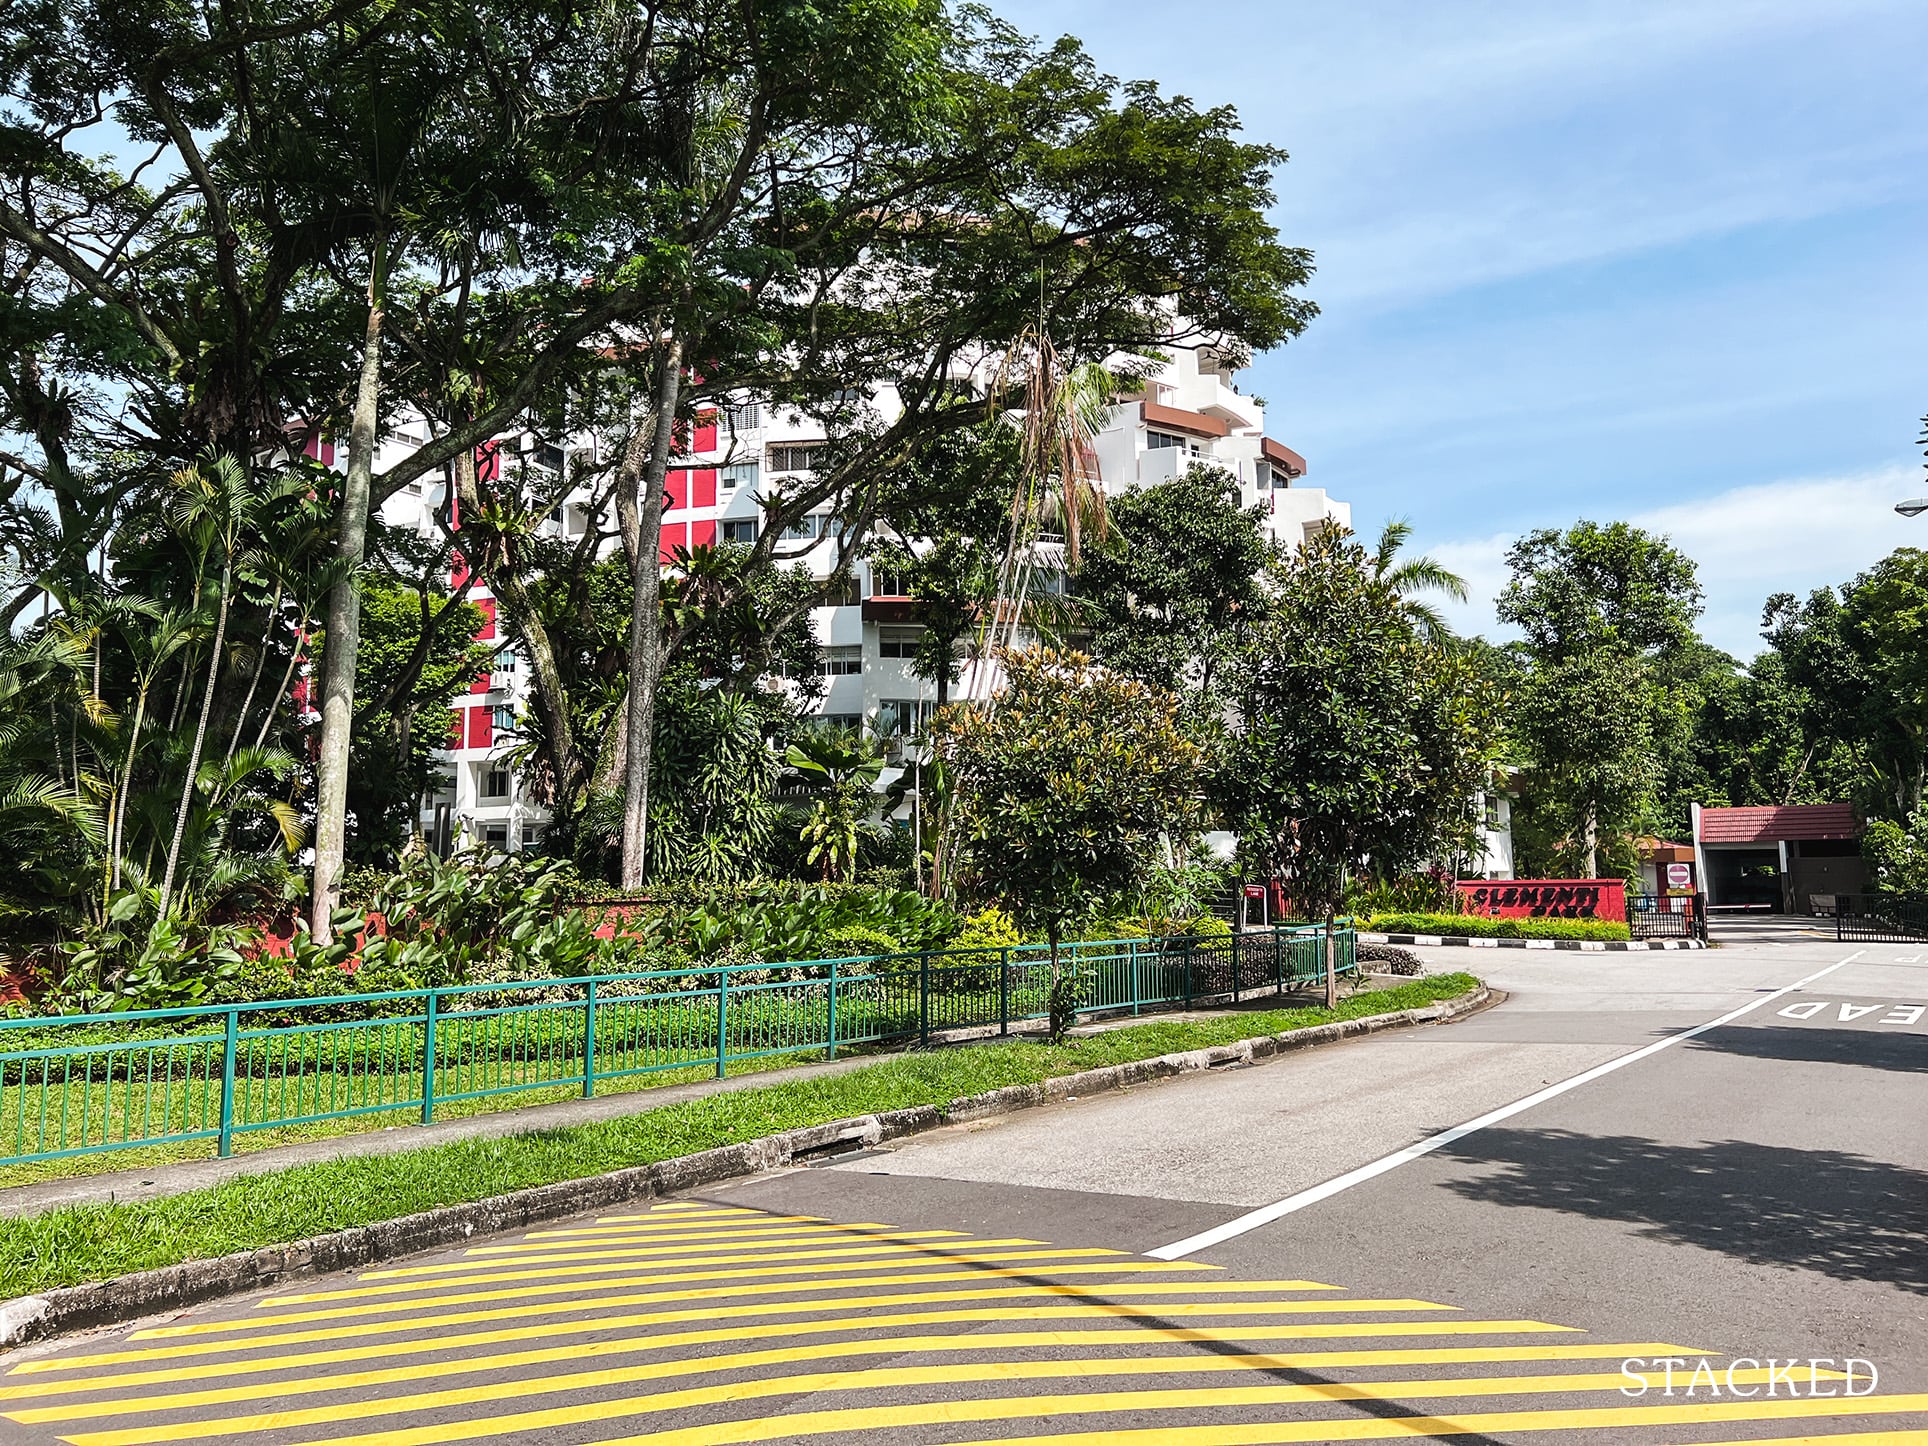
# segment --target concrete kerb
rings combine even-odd
[[[850,1118],[584,1179],[560,1182],[275,1246],[159,1268],[0,1302],[0,1350],[48,1337],[179,1310],[208,1300],[273,1285],[284,1279],[350,1269],[617,1204],[674,1193],[784,1167],[801,1158],[870,1146],[937,1128],[1198,1072],[1262,1060],[1295,1050],[1396,1028],[1452,1022],[1499,1002],[1504,995],[1482,987],[1456,1000],[1115,1065],[954,1100],[947,1106],[927,1105]]]
[[[1478,937],[1362,932],[1357,935],[1360,942],[1404,945],[1488,948],[1513,948],[1599,952],[1705,949],[1708,944],[1698,939],[1677,939],[1614,941]]]

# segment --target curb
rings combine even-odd
[[[1451,1022],[1487,1007],[1501,998],[1484,986],[1456,1000],[1115,1065],[954,1100],[946,1106],[927,1105],[850,1118],[579,1180],[564,1181],[290,1243],[149,1270],[0,1302],[0,1350],[55,1335],[173,1311],[211,1299],[271,1285],[286,1278],[335,1272],[624,1202],[682,1191],[791,1165],[799,1159],[870,1146],[941,1127],[1180,1076],[1274,1057],[1294,1050],[1395,1028]]]
[[[1621,941],[1595,941],[1396,934],[1361,932],[1356,936],[1360,942],[1405,945],[1489,948],[1513,948],[1601,952],[1705,949],[1708,944],[1696,939],[1676,939]]]

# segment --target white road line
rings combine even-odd
[[[1160,1260],[1177,1260],[1224,1242],[1335,1195],[1608,1074],[1726,1024],[1797,991],[1861,957],[1867,951],[1859,949],[1842,960],[1789,985],[1769,993],[1719,1017],[1616,1058],[1319,1185],[1251,1211],[1214,1228],[1145,1253]]]

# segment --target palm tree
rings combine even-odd
[[[1372,559],[1373,581],[1398,597],[1402,610],[1417,631],[1431,643],[1442,644],[1453,640],[1452,630],[1436,607],[1411,595],[1419,593],[1439,593],[1457,603],[1465,603],[1471,595],[1464,579],[1428,555],[1398,561],[1398,553],[1412,534],[1412,526],[1406,519],[1395,519],[1385,524]]]
[[[1019,481],[1011,502],[1006,547],[997,573],[995,599],[984,616],[966,673],[965,696],[973,696],[989,684],[983,672],[998,649],[1015,647],[1019,626],[1038,611],[1030,596],[1041,532],[1062,534],[1066,570],[1076,571],[1087,531],[1102,541],[1108,536],[1108,517],[1093,443],[1107,421],[1119,383],[1109,370],[1093,362],[1064,368],[1047,334],[1028,330],[1007,353],[1006,364],[1025,366],[1022,410],[1015,419],[1021,434]]]

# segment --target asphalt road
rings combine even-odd
[[[1438,950],[1434,963],[1476,969],[1511,997],[1475,1018],[934,1133],[883,1152],[759,1178],[625,1214],[573,1222],[17,1354],[0,1377],[0,1440],[118,1446],[164,1441],[431,1443],[999,1442],[1211,1446],[1316,1441],[1928,1443],[1928,949],[1848,945],[1771,924],[1740,931],[1719,951],[1641,955]]]

